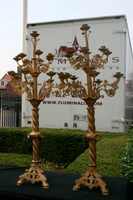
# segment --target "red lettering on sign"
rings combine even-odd
[[[112,60],[113,63],[118,63],[119,61],[119,57],[113,57]]]
[[[86,103],[82,101],[83,102],[77,101],[43,101],[43,104],[54,104],[67,105],[86,105]],[[102,106],[102,102],[96,102],[95,105]]]

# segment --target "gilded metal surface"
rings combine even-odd
[[[46,57],[49,63],[45,64],[44,61],[39,57],[43,52],[40,50],[36,50],[36,45],[38,41],[37,37],[40,35],[35,31],[31,33],[33,45],[33,58],[30,60],[24,59],[26,55],[24,53],[20,53],[19,55],[14,58],[19,65],[18,69],[24,76],[24,80],[20,81],[19,75],[13,71],[10,71],[9,74],[13,77],[12,84],[15,93],[20,95],[25,92],[27,94],[27,98],[33,107],[32,112],[32,133],[29,134],[29,136],[33,141],[33,161],[29,170],[28,170],[22,175],[20,177],[18,184],[22,184],[25,179],[33,183],[37,181],[42,181],[43,187],[48,189],[48,185],[46,182],[46,177],[42,174],[42,170],[40,164],[38,152],[39,144],[39,138],[43,137],[39,131],[39,116],[38,112],[39,112],[38,106],[45,97],[49,97],[50,93],[59,98],[62,94],[66,96],[78,97],[85,101],[87,105],[88,117],[88,130],[89,132],[86,137],[89,143],[89,152],[90,156],[89,168],[83,176],[78,180],[76,182],[73,190],[78,190],[81,184],[87,186],[91,189],[94,187],[100,187],[103,195],[108,195],[109,191],[107,190],[106,185],[103,181],[101,176],[99,175],[98,170],[96,163],[96,142],[101,139],[95,132],[95,126],[94,105],[97,100],[101,97],[100,93],[103,89],[109,97],[113,97],[115,93],[118,88],[119,79],[124,75],[119,72],[113,76],[117,79],[112,83],[110,83],[106,80],[102,81],[96,77],[101,73],[96,70],[104,67],[104,65],[108,62],[108,58],[111,53],[105,46],[100,47],[99,50],[101,54],[97,54],[90,58],[89,42],[88,39],[90,32],[88,32],[90,28],[88,25],[84,24],[81,28],[85,39],[85,47],[82,47],[78,56],[73,50],[68,51],[66,55],[72,66],[77,70],[81,69],[85,72],[87,83],[85,87],[80,80],[79,82],[78,77],[71,74],[62,72],[56,73],[52,71],[48,72],[49,66],[53,59],[53,55],[49,53]],[[38,91],[37,84],[37,79],[41,72],[46,73],[50,78],[43,83],[42,87]],[[59,78],[60,82],[61,83],[53,85],[53,76],[57,74]],[[31,76],[32,80],[28,81],[27,77],[28,73]]]
[[[89,47],[89,42],[88,40],[90,32],[89,31],[90,27],[85,23],[81,28],[85,41],[85,47],[81,47],[79,55],[72,50],[67,51],[66,56],[71,64],[75,70],[80,70],[78,69],[85,71],[87,83],[85,87],[80,81],[76,79],[79,78],[68,73],[61,73],[63,72],[57,73],[61,83],[54,87],[53,94],[58,97],[62,94],[66,96],[70,95],[73,97],[78,97],[85,101],[87,105],[88,117],[88,130],[89,132],[86,137],[89,143],[89,160],[90,158],[89,164],[90,168],[86,172],[79,180],[77,180],[73,190],[78,190],[81,184],[87,186],[91,189],[94,187],[100,187],[102,191],[102,194],[106,195],[110,194],[106,187],[106,185],[103,181],[101,176],[99,175],[96,163],[96,143],[100,138],[95,132],[95,126],[94,105],[97,100],[101,97],[100,92],[105,91],[108,96],[112,98],[115,94],[120,80],[120,78],[124,75],[119,72],[113,76],[117,79],[112,83],[110,83],[106,80],[101,80],[96,77],[101,73],[97,70],[103,67],[108,62],[108,58],[111,53],[105,46],[100,46],[99,50],[102,54],[97,54],[91,57],[90,56],[91,53]]]
[[[25,170],[25,173],[19,177],[19,179],[17,183],[17,185],[22,185],[22,184],[25,180],[30,181],[33,185],[36,181],[37,182],[41,181],[42,183],[43,188],[47,189],[48,187],[49,189],[49,184],[47,182],[47,178],[44,176],[43,171],[41,167],[40,162],[33,162],[31,165],[31,167],[29,169]]]
[[[27,169],[24,174],[19,177],[19,182],[18,180],[17,184],[20,185],[26,180],[32,182],[30,183],[34,183],[40,181],[42,182],[42,184],[43,188],[47,188],[50,186],[49,185],[46,178],[43,173],[43,171],[40,165],[41,161],[39,161],[39,140],[42,136],[42,135],[39,131],[39,109],[38,107],[41,102],[44,98],[49,96],[51,91],[52,85],[53,79],[52,81],[53,74],[48,73],[47,75],[51,77],[48,80],[43,83],[42,87],[38,90],[37,82],[39,74],[41,73],[45,73],[48,71],[50,63],[52,62],[54,56],[50,53],[46,56],[47,61],[46,65],[43,60],[39,57],[43,52],[40,50],[36,50],[39,34],[35,31],[34,31],[30,34],[31,36],[31,40],[33,44],[33,57],[30,61],[26,58],[26,54],[22,53],[18,54],[14,59],[17,63],[18,65],[18,69],[21,74],[23,74],[23,80],[21,80],[21,78],[18,73],[17,73],[13,71],[9,71],[8,74],[12,76],[12,81],[11,83],[13,87],[14,92],[18,94],[18,95],[22,95],[25,92],[27,95],[27,100],[31,103],[32,107],[32,132],[27,136],[32,139],[33,147],[33,160],[30,169]],[[27,75],[30,76],[30,80],[27,79]]]
[[[84,184],[82,185],[89,187],[87,188],[92,189],[94,187],[100,187],[103,195],[108,195],[109,193],[108,189],[107,189],[106,185],[103,181],[101,176],[99,175],[97,167],[90,167],[86,172],[80,179],[76,180],[76,183],[74,187],[73,188],[74,191],[77,191],[80,187],[81,184]]]

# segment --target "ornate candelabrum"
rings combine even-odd
[[[107,190],[106,185],[99,174],[96,162],[96,142],[100,140],[100,138],[95,132],[95,125],[94,106],[95,102],[101,97],[100,93],[103,89],[109,97],[114,97],[115,93],[118,88],[118,84],[123,74],[118,72],[113,76],[117,79],[111,84],[106,80],[103,81],[95,78],[99,75],[98,69],[103,67],[108,61],[108,57],[111,53],[104,45],[98,50],[103,54],[101,55],[97,54],[90,58],[89,46],[88,39],[88,35],[89,35],[88,31],[90,28],[86,23],[81,27],[85,40],[86,46],[81,48],[80,52],[77,56],[73,50],[68,51],[66,55],[72,66],[77,70],[81,69],[85,72],[87,80],[87,86],[85,87],[81,82],[77,80],[77,77],[72,75],[68,73],[58,73],[59,78],[61,83],[57,85],[55,91],[53,91],[53,94],[58,97],[62,94],[67,96],[71,95],[73,97],[78,97],[85,101],[87,105],[88,117],[88,129],[89,133],[85,135],[89,143],[89,159],[90,157],[89,168],[86,172],[80,179],[76,180],[76,183],[72,190],[78,190],[81,184],[87,186],[91,189],[94,187],[100,187],[103,195],[108,195],[109,193],[108,188]]]
[[[33,160],[31,165],[29,169],[26,169],[25,173],[19,177],[19,179],[17,183],[17,185],[21,185],[24,181],[24,180],[31,181],[31,183],[35,183],[36,182],[41,181],[42,183],[43,188],[47,188],[50,186],[49,185],[46,178],[43,173],[43,169],[41,167],[41,162],[39,159],[39,139],[42,138],[42,134],[39,131],[39,109],[38,107],[40,103],[44,100],[44,98],[49,96],[51,91],[52,85],[53,80],[52,77],[54,74],[50,74],[50,78],[42,84],[42,87],[41,87],[38,92],[38,77],[42,72],[45,73],[47,72],[52,61],[54,56],[50,53],[45,57],[48,61],[45,65],[44,61],[40,58],[40,56],[43,52],[40,50],[36,50],[39,34],[35,31],[34,31],[30,34],[31,36],[31,40],[33,44],[33,58],[30,60],[25,58],[26,54],[22,53],[18,54],[14,59],[18,64],[18,68],[20,73],[23,74],[24,80],[21,80],[21,78],[18,73],[17,73],[13,71],[9,71],[8,73],[12,78],[11,85],[12,83],[13,91],[19,95],[21,95],[25,92],[27,96],[27,100],[31,103],[32,107],[32,132],[27,136],[32,139],[33,147]],[[46,74],[49,76],[49,73]]]

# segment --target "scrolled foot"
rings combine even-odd
[[[107,195],[109,195],[109,190],[105,188],[106,189],[102,190],[102,194],[106,196]]]
[[[82,185],[86,186],[90,189],[93,189],[95,187],[100,187],[101,189],[102,194],[105,195],[109,195],[109,191],[106,186],[106,185],[102,179],[102,177],[100,176],[96,167],[90,167],[86,172],[85,174],[81,176],[81,178],[76,180],[75,183],[74,187],[73,188],[74,191],[79,191],[77,190],[81,187],[79,186]]]
[[[73,186],[73,191],[78,191],[80,188],[81,183],[80,183],[82,178],[81,176],[81,178],[76,180],[75,183],[74,188]]]
[[[47,183],[42,182],[42,185],[44,189],[48,189],[49,188],[49,184]]]
[[[19,179],[19,181],[17,181],[17,185],[20,186],[18,185],[22,185],[22,183]]]
[[[75,185],[73,188],[73,191],[79,191],[77,190],[81,187]]]
[[[19,180],[17,181],[17,185],[22,185],[22,184],[26,179],[26,181],[30,181],[33,185],[36,182],[42,182],[42,185],[44,189],[48,189],[49,188],[49,184],[47,183],[47,179],[43,173],[43,171],[40,165],[40,163],[36,163],[34,162],[29,169],[26,169],[24,174],[20,176],[19,175]]]

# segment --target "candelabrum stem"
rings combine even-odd
[[[33,105],[32,112],[32,131],[33,135],[31,133],[31,137],[33,136],[33,161],[39,161],[39,137],[41,137],[41,134],[39,132],[39,112],[38,105]]]
[[[39,130],[39,110],[38,105],[33,105],[32,112],[32,131],[34,132],[38,132]]]
[[[95,120],[94,113],[95,115],[94,109],[95,109],[93,105],[89,106],[88,105],[87,111],[88,109],[88,126],[89,134],[86,135],[86,137],[89,141],[89,152],[90,164],[88,165],[92,166],[96,166],[96,141],[97,137],[96,137],[97,135],[95,133]]]
[[[17,185],[21,185],[24,181],[24,180],[31,181],[29,182],[33,183],[41,181],[42,183],[43,188],[47,189],[48,187],[49,189],[49,184],[47,182],[47,178],[44,176],[42,167],[41,166],[41,161],[39,159],[39,140],[42,136],[42,135],[39,131],[39,111],[38,106],[41,101],[35,99],[30,101],[33,107],[32,110],[32,131],[29,135],[29,136],[32,140],[33,146],[33,160],[30,168],[28,169],[26,169],[25,173],[18,178],[20,178],[18,182],[17,181]]]
[[[87,169],[86,173],[83,175],[82,176],[80,179],[76,180],[76,183],[74,187],[73,186],[73,190],[77,191],[80,187],[82,184],[90,188],[91,190],[94,187],[100,187],[103,195],[108,195],[109,193],[108,188],[107,190],[106,185],[103,181],[102,178],[99,174],[96,162],[96,142],[100,140],[100,138],[95,132],[95,126],[94,105],[94,101],[92,104],[88,104],[87,111],[88,109],[88,128],[89,132],[90,133],[86,134],[86,139],[88,140],[89,144],[89,161],[90,159],[89,165],[89,169]]]
[[[87,84],[88,88],[87,86],[88,91],[88,94],[92,94],[92,82],[91,78],[87,73]]]
[[[35,73],[35,76],[33,78],[33,98],[36,99],[37,99],[37,75]],[[35,64],[35,66],[36,66],[36,65]],[[35,68],[35,67],[34,66],[34,68]]]
[[[33,163],[35,161],[39,161],[39,152],[38,154],[39,146],[39,139],[38,138],[34,138],[33,141]]]
[[[94,105],[88,105],[87,109],[88,113],[88,129],[90,134],[94,134],[95,132],[95,119],[94,114],[95,116],[95,110]]]

